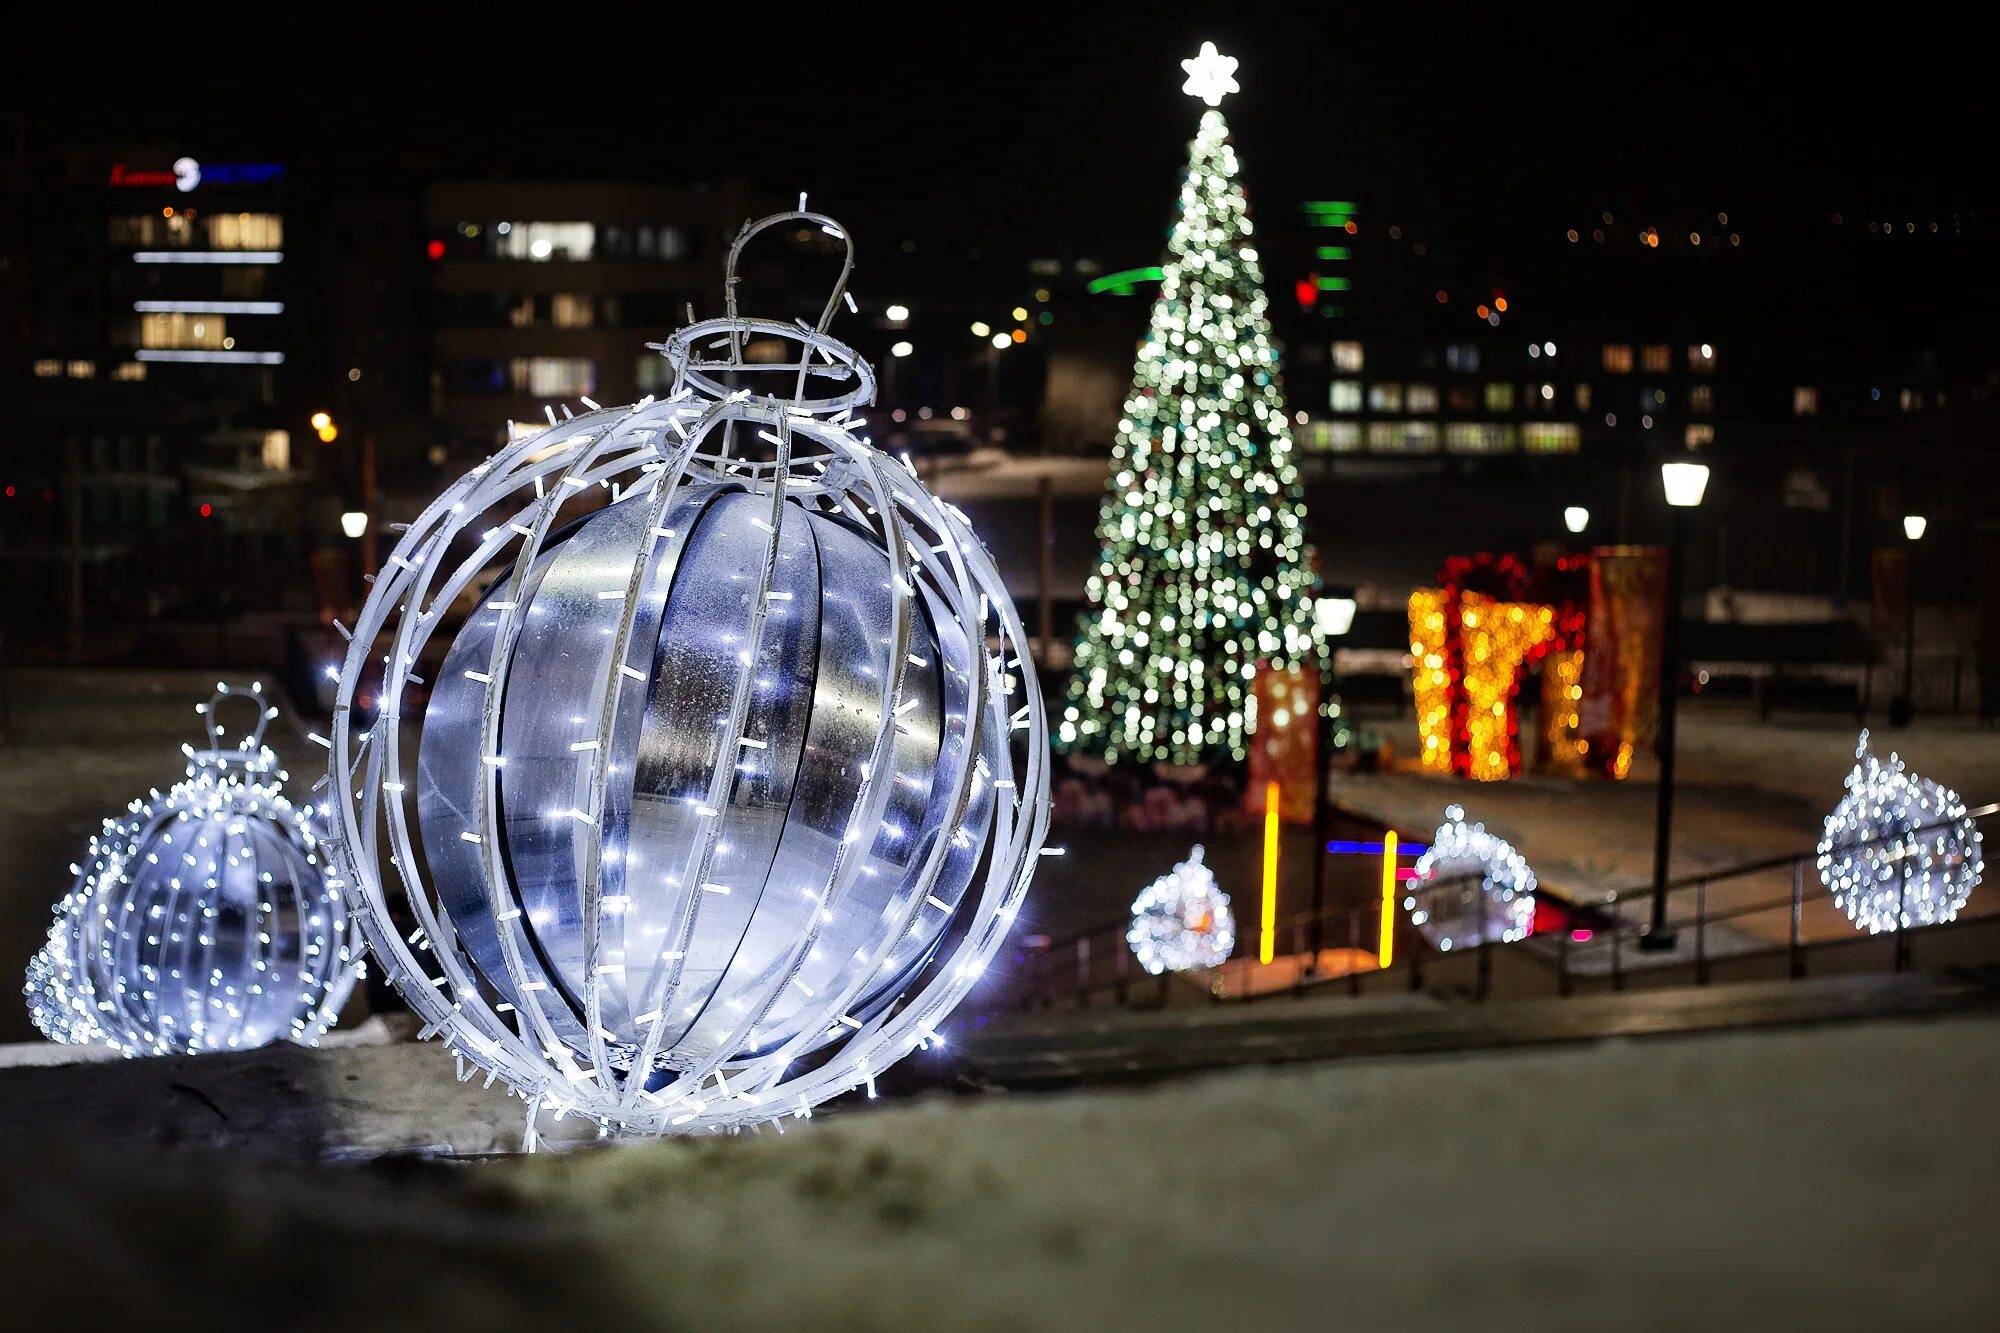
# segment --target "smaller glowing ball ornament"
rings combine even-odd
[[[1467,824],[1461,806],[1447,806],[1444,823],[1437,829],[1429,849],[1419,856],[1404,904],[1413,924],[1440,951],[1476,946],[1479,942],[1510,943],[1527,938],[1534,926],[1536,878],[1523,857],[1509,842],[1485,830],[1482,824]]]
[[[280,790],[287,777],[261,737],[276,712],[256,683],[246,690],[221,683],[209,703],[197,706],[208,732],[208,748],[185,747],[188,775],[163,795],[155,790],[93,836],[73,888],[57,906],[47,945],[30,961],[26,988],[32,1020],[54,1042],[104,1044],[132,1056],[255,1048],[283,1038],[313,1044],[334,1021],[360,972],[345,906],[326,876],[310,807],[294,808]],[[232,697],[256,706],[257,724],[234,745],[226,745],[216,707]]]
[[[1143,890],[1132,905],[1132,919],[1126,938],[1141,966],[1150,974],[1218,967],[1229,958],[1235,944],[1234,921],[1229,895],[1221,890],[1203,861],[1204,847],[1196,844],[1189,857]]]
[[[1819,874],[1840,908],[1856,926],[1872,933],[1939,924],[1955,919],[1983,874],[1982,837],[1958,793],[1907,771],[1894,752],[1885,764],[1868,749],[1868,731],[1861,731],[1855,765],[1845,781],[1846,794],[1826,820],[1817,852]]]
[[[875,449],[857,412],[873,398],[873,370],[826,328],[843,303],[854,250],[843,227],[802,207],[746,225],[725,259],[727,316],[694,324],[659,344],[673,387],[629,407],[546,410],[550,428],[518,440],[453,484],[402,535],[361,610],[335,696],[331,797],[337,861],[373,949],[425,1025],[466,1063],[504,1081],[529,1103],[527,1147],[541,1113],[591,1118],[605,1134],[723,1131],[805,1114],[928,1043],[1001,945],[1037,863],[1049,817],[1044,711],[1022,628],[997,569],[962,514],[929,494],[907,463]],[[847,256],[818,324],[738,316],[735,271],[746,242],[773,226]],[[378,715],[364,733],[351,730],[358,693],[385,662]],[[417,929],[392,919],[390,876],[399,877]]]

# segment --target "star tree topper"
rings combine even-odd
[[[1224,95],[1241,90],[1234,76],[1239,63],[1236,58],[1222,55],[1213,42],[1204,41],[1197,57],[1179,62],[1188,76],[1182,87],[1183,93],[1199,98],[1211,107],[1219,106]]]

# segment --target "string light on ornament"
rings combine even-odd
[[[1461,806],[1449,805],[1429,848],[1418,858],[1404,905],[1413,924],[1441,951],[1473,946],[1481,942],[1514,942],[1527,938],[1534,926],[1536,878],[1524,858],[1509,842],[1487,831],[1482,824],[1467,824]]]
[[[257,1048],[280,1038],[314,1044],[336,1018],[361,970],[345,906],[325,868],[310,806],[294,808],[280,790],[288,776],[261,737],[276,714],[257,683],[246,690],[220,683],[211,701],[199,706],[210,743],[201,751],[187,745],[188,775],[163,795],[155,790],[93,836],[72,889],[57,906],[47,943],[29,964],[27,988],[31,1018],[52,1041],[109,1045],[129,1056]],[[245,699],[258,709],[255,727],[227,746],[216,708],[230,698]]]
[[[1839,907],[1857,927],[1873,933],[1940,924],[1954,920],[1983,874],[1982,837],[1959,794],[1932,781],[1910,774],[1896,753],[1884,764],[1868,748],[1869,732],[1862,730],[1856,752],[1857,762],[1845,781],[1846,794],[1826,820],[1817,850],[1818,873]]]
[[[1132,919],[1126,938],[1141,967],[1151,975],[1217,967],[1227,960],[1235,947],[1234,922],[1229,895],[1221,890],[1203,861],[1205,848],[1196,844],[1189,857],[1143,890],[1132,904]]]
[[[1088,602],[1057,740],[1066,748],[1105,758],[1190,764],[1247,756],[1252,683],[1260,664],[1273,669],[1317,665],[1322,649],[1313,618],[1313,576],[1304,561],[1303,502],[1268,320],[1264,280],[1235,152],[1221,111],[1206,110],[1193,141],[1159,288],[1118,427],[1099,529],[1100,556],[1086,587]],[[1236,62],[1208,44],[1189,62],[1184,90],[1214,108],[1235,85]]]
[[[587,1116],[606,1134],[720,1131],[805,1114],[927,1044],[1000,947],[1045,847],[1049,761],[1042,706],[1020,622],[993,561],[960,512],[926,492],[907,465],[872,446],[859,410],[873,398],[874,372],[826,328],[849,297],[852,240],[801,198],[799,209],[746,224],[726,256],[727,316],[690,325],[657,347],[672,369],[672,392],[625,408],[548,409],[549,428],[511,445],[453,484],[403,533],[360,613],[337,687],[332,745],[334,852],[372,946],[432,1036],[527,1099],[529,1148],[539,1113]],[[771,228],[816,229],[844,247],[841,274],[816,326],[738,315],[735,274],[746,243]],[[416,667],[459,596],[489,587],[442,657],[422,712],[402,710]],[[350,732],[356,695],[381,663],[381,712],[366,732]],[[417,929],[393,924],[384,862],[402,882]]]

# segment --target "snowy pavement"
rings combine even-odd
[[[1013,1330],[1023,1328],[1664,1329],[1809,1328],[1823,1332],[1984,1328],[1999,1297],[1988,1226],[2000,1159],[1990,1120],[2000,1100],[2000,1019],[1964,1017],[1466,1056],[1393,1058],[1220,1074],[1129,1091],[949,1098],[792,1124],[786,1134],[674,1141],[432,1169],[409,1163],[337,1171],[79,1143],[0,1148],[9,1305],[19,1322],[157,1324],[164,1303],[177,1327],[237,1326],[532,1329],[555,1327]]]

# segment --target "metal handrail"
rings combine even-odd
[[[1849,940],[1804,942],[1800,934],[1800,913],[1804,903],[1834,896],[1822,881],[1807,890],[1805,870],[1816,867],[1822,851],[1817,845],[1810,850],[1754,859],[1717,870],[1690,874],[1667,882],[1666,892],[1696,891],[1696,913],[1668,921],[1670,931],[1692,927],[1697,935],[1694,959],[1697,984],[1706,984],[1709,961],[1706,935],[1708,926],[1788,908],[1792,914],[1788,941],[1762,950],[1733,950],[1728,957],[1741,958],[1786,951],[1792,955],[1791,976],[1804,976],[1804,951]],[[1652,896],[1653,888],[1649,885],[1564,901],[1574,908],[1608,910],[1610,919],[1594,940],[1578,943],[1566,929],[1548,945],[1527,950],[1531,958],[1554,952],[1562,995],[1570,991],[1570,956],[1582,948],[1610,952],[1613,987],[1623,988],[1623,941],[1647,933],[1646,924],[1626,921],[1616,910],[1620,904]],[[1058,956],[1075,954],[1077,993],[1085,996],[1099,985],[1091,980],[1092,942],[1112,940],[1113,982],[1121,991],[1128,985],[1129,952],[1121,946],[1129,921],[1120,919],[1052,941],[1024,970],[1031,992],[1045,993]],[[1708,889],[1717,884],[1785,867],[1793,869],[1793,891],[1785,897],[1708,910]],[[1846,851],[1923,836],[1972,820],[1974,824],[2000,813],[2000,803],[1989,803],[1927,825],[1834,844],[1827,851]],[[1312,925],[1348,918],[1350,947],[1361,937],[1358,927],[1368,908],[1347,907],[1294,913],[1274,924],[1274,933],[1289,933],[1302,942]],[[1421,952],[1429,943],[1400,913],[1396,928],[1399,948],[1413,947],[1412,984],[1420,984]],[[1896,938],[1894,966],[1900,971],[1907,963],[1906,934],[1981,919],[1976,917],[1886,931]],[[1482,929],[1480,943],[1462,951],[1480,956],[1479,992],[1483,997],[1487,981],[1487,942]],[[1669,962],[1685,961],[1676,953]]]

